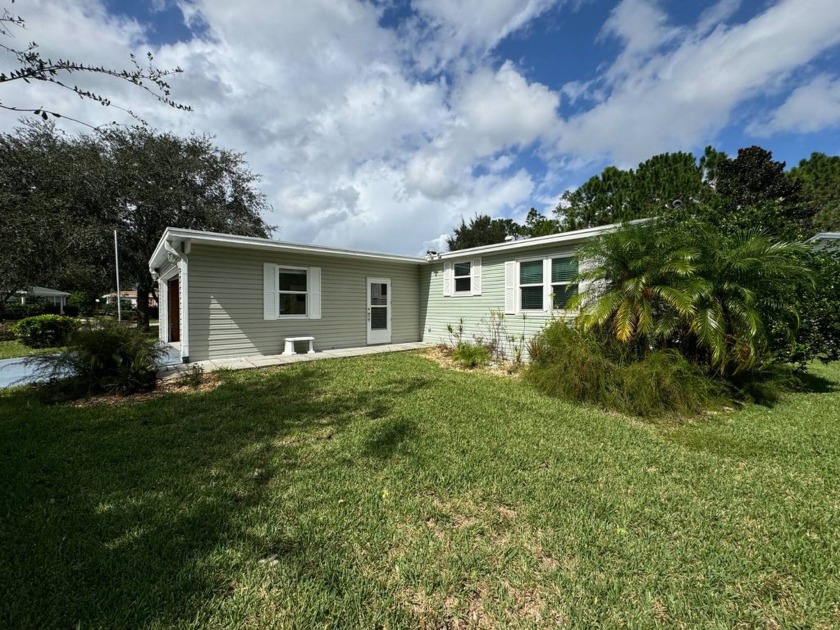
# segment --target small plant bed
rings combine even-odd
[[[186,382],[178,378],[167,381],[162,381],[154,390],[137,392],[130,394],[109,394],[95,395],[68,401],[68,405],[74,407],[121,406],[148,402],[173,394],[205,394],[214,390],[223,382],[217,373],[204,373],[199,376],[197,381]]]
[[[472,365],[466,364],[455,355],[455,349],[445,344],[441,344],[423,351],[422,354],[442,367],[459,371],[484,373],[499,376],[518,376],[519,372],[517,367],[513,364],[509,362],[502,362],[490,359],[477,365]]]

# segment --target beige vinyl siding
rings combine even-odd
[[[191,361],[282,353],[284,336],[315,336],[315,350],[367,346],[367,277],[390,278],[392,295],[392,343],[414,342],[420,339],[419,311],[419,264],[360,260],[355,258],[266,252],[234,247],[194,243],[189,257],[189,341]],[[263,320],[263,263],[301,267],[319,267],[321,271],[321,319]]]
[[[447,330],[447,324],[456,328],[463,317],[465,341],[473,341],[477,338],[487,341],[493,338],[491,310],[503,315],[503,326],[499,335],[508,357],[513,358],[514,344],[523,346],[523,358],[527,360],[527,341],[542,330],[551,317],[550,313],[528,312],[520,314],[505,314],[505,261],[547,257],[560,257],[574,255],[575,245],[564,244],[482,256],[482,294],[478,296],[468,295],[443,296],[444,261],[436,261],[423,268],[421,280],[421,322],[423,333],[422,341],[438,343],[450,343],[450,336]],[[465,251],[463,260],[472,260],[478,256]],[[573,314],[562,312],[555,313],[554,317],[569,317]],[[513,343],[507,339],[512,336],[518,340]],[[519,340],[522,335],[526,337],[523,345]],[[460,257],[447,260],[460,261]]]

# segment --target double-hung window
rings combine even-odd
[[[544,298],[545,294],[544,285],[544,264],[542,259],[536,260],[522,261],[519,265],[519,278],[520,306],[521,310],[544,310]]]
[[[278,267],[278,282],[279,290],[278,313],[279,317],[290,316],[307,316],[308,312],[307,306],[308,302],[308,269]]]
[[[506,271],[506,313],[534,311],[547,312],[551,310],[564,310],[572,296],[577,294],[578,286],[575,281],[578,270],[577,261],[573,256],[533,259],[506,263],[506,267],[510,265],[510,271]],[[518,268],[518,281],[514,291],[514,272]],[[514,304],[514,300],[518,300],[518,309]]]
[[[553,309],[565,309],[568,302],[578,291],[578,287],[577,283],[573,282],[577,275],[578,271],[577,260],[573,257],[564,257],[551,259],[551,292],[553,296]]]
[[[468,260],[465,262],[458,262],[454,263],[454,286],[456,294],[470,294],[472,290],[472,283],[471,279],[472,275],[471,264]]]

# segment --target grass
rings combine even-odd
[[[52,353],[60,351],[63,348],[31,348],[17,341],[13,341],[4,341],[0,342],[0,359],[6,359]]]
[[[169,395],[140,404],[46,407],[27,389],[0,393],[0,627],[384,627],[503,626],[526,627],[836,627],[840,622],[840,497],[839,364],[817,368],[812,392],[789,396],[772,408],[756,407],[687,424],[650,424],[549,399],[508,378],[446,370],[414,353],[295,364],[286,368],[221,374],[223,384],[211,392]]]

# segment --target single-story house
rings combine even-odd
[[[136,290],[122,290],[120,293],[121,304],[125,305],[129,303],[131,307],[136,308],[138,302]],[[104,299],[106,304],[116,304],[116,291],[101,296],[101,299]],[[157,307],[157,301],[153,294],[149,293],[148,300],[149,307]]]
[[[28,299],[37,298],[42,300],[46,303],[58,307],[60,313],[63,313],[70,293],[45,287],[34,286],[27,290],[20,290],[16,292],[16,296],[19,297],[21,304],[26,304]]]
[[[358,251],[167,227],[150,260],[150,268],[159,285],[160,337],[165,343],[179,344],[183,362],[277,354],[287,349],[286,338],[313,337],[316,350],[411,342],[445,342],[451,340],[449,329],[463,327],[464,339],[498,340],[509,352],[539,331],[549,318],[572,315],[563,308],[568,298],[576,292],[574,252],[580,243],[610,229],[612,225],[443,253],[430,252],[425,258]]]

